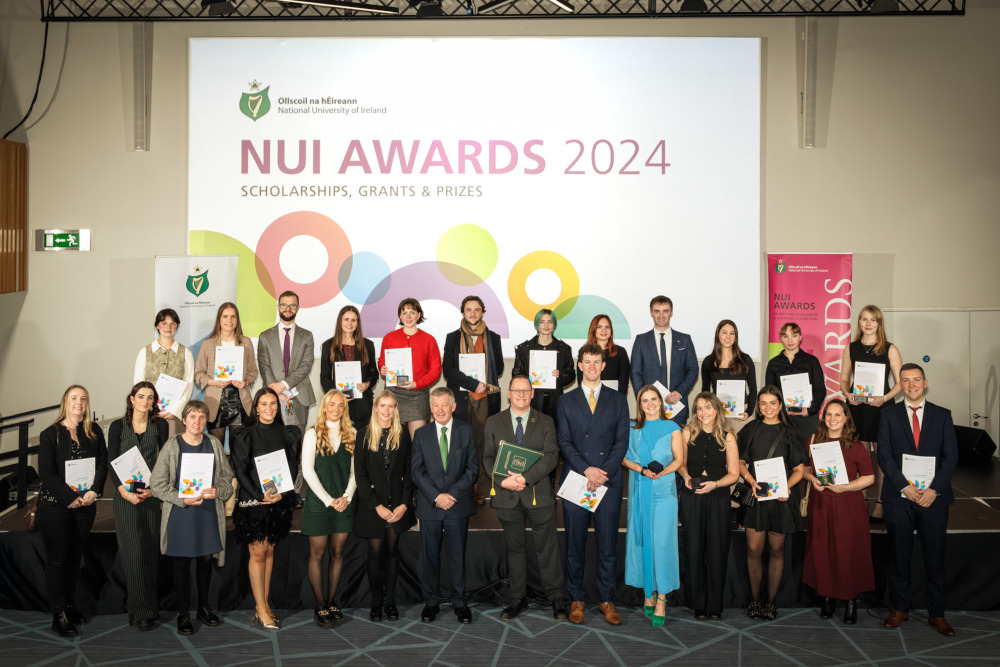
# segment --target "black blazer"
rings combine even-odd
[[[372,341],[364,337],[363,341],[368,357],[368,364],[362,364],[362,375],[363,381],[368,382],[369,386],[363,393],[361,398],[348,401],[348,412],[353,424],[357,428],[367,425],[371,415],[375,387],[380,377],[377,365],[378,358]],[[330,360],[330,350],[333,339],[332,337],[322,343],[320,359],[320,382],[324,394],[332,389],[336,388],[335,366]]]
[[[114,460],[124,453],[121,440],[126,418],[121,419],[115,420],[109,427],[107,447],[107,457],[109,462]],[[147,428],[155,427],[157,431],[158,452],[166,442],[169,436],[169,426],[166,419],[154,418]],[[116,488],[123,485],[113,467],[109,465],[108,469],[113,484]],[[156,459],[145,461],[151,472],[155,466]]]
[[[442,368],[448,388],[452,390],[456,398],[456,408],[454,416],[463,421],[468,421],[466,396],[476,388],[479,382],[459,370],[459,357],[461,346],[461,328],[448,334],[445,341]],[[488,361],[490,378],[486,379],[488,383],[499,386],[499,378],[503,375],[504,365],[500,336],[487,328],[486,333],[489,340],[489,345],[483,347],[493,354]],[[493,415],[500,411],[501,403],[500,392],[487,395],[489,415]]]
[[[368,429],[367,425],[358,431],[355,445],[354,458],[358,507],[354,526],[357,533],[363,537],[382,536],[387,524],[374,510],[380,504],[392,510],[402,504],[407,506],[407,511],[399,521],[392,525],[396,533],[401,533],[416,523],[413,499],[415,489],[411,472],[411,443],[408,430],[403,426],[398,449],[389,453],[389,468],[387,472],[382,454],[368,449],[367,440]]]
[[[255,463],[254,458],[276,450],[266,446],[258,431],[263,425],[236,428],[233,432],[230,444],[230,453],[234,474],[239,483],[238,501],[262,501],[264,497]],[[298,426],[291,425],[277,425],[283,429],[284,441],[284,450],[286,454],[292,480],[296,480],[301,462],[302,434]]]
[[[901,505],[911,502],[900,495],[901,491],[908,483],[902,474],[902,454],[935,457],[935,476],[930,485],[945,503],[952,503],[954,499],[951,482],[957,463],[957,439],[950,410],[926,401],[920,432],[920,446],[918,451],[914,445],[911,413],[905,400],[881,410],[877,454],[878,463],[885,476],[881,497],[884,503]]]
[[[523,475],[528,486],[519,493],[501,487],[502,478],[494,478],[492,488],[495,495],[491,496],[491,505],[495,508],[515,508],[519,495],[525,507],[541,507],[554,505],[555,499],[548,475],[557,466],[559,453],[554,420],[534,409],[530,409],[522,423],[524,428],[523,447],[541,451],[544,455]],[[484,429],[483,466],[491,476],[501,440],[514,444],[515,437],[511,419],[511,410],[507,409],[489,418]]]
[[[40,481],[45,494],[54,497],[60,506],[66,507],[79,497],[65,482],[65,462],[71,459],[71,449],[73,442],[69,432],[60,422],[50,426],[41,432],[39,439],[38,460]],[[77,426],[77,438],[85,457],[95,457],[95,476],[93,490],[100,497],[106,482],[108,466],[106,443],[103,432],[97,424],[92,424],[94,439],[88,439],[85,434],[82,423]]]
[[[546,349],[557,351],[557,363],[560,375],[557,379],[555,389],[536,389],[530,406],[556,420],[557,414],[559,397],[563,394],[565,387],[573,384],[576,379],[575,372],[576,365],[570,346],[563,341],[555,338],[548,348],[543,348],[538,342],[537,334],[534,338],[527,340],[516,346],[512,376],[528,376],[530,368],[530,351]]]
[[[478,476],[478,451],[472,427],[463,421],[453,419],[447,463],[447,469],[443,468],[439,447],[436,424],[433,420],[416,431],[412,449],[412,479],[419,493],[416,513],[418,519],[437,520],[466,517],[475,513],[472,488]],[[448,510],[443,510],[435,505],[435,500],[440,493],[448,493],[456,499],[456,503]]]

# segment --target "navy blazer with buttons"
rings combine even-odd
[[[669,383],[661,375],[658,348],[658,340],[654,329],[636,336],[632,349],[631,362],[631,376],[634,392],[638,392],[641,387],[659,380],[671,391],[676,391],[681,395],[683,404],[688,407],[688,395],[696,383],[699,371],[697,358],[691,337],[687,334],[672,329],[672,346],[670,358]],[[686,410],[675,418],[675,421],[686,414]]]
[[[621,487],[623,483],[621,469],[628,445],[629,412],[626,397],[616,390],[604,386],[599,392],[595,412],[591,414],[586,387],[581,385],[561,397],[558,406],[557,435],[559,446],[565,459],[560,481],[564,481],[570,469],[582,475],[587,468],[592,466],[603,470],[608,475],[607,488]]]
[[[416,431],[412,445],[411,466],[413,482],[418,491],[416,515],[418,519],[437,520],[466,517],[474,514],[473,485],[478,476],[478,451],[472,427],[464,421],[453,418],[446,469],[442,465],[436,425],[433,420]],[[447,511],[436,506],[435,499],[442,493],[448,493],[456,499],[455,505]]]
[[[908,483],[902,473],[902,454],[935,457],[935,474],[930,486],[947,505],[954,501],[951,483],[957,461],[957,439],[951,414],[947,409],[925,401],[924,413],[920,431],[920,445],[918,450],[914,443],[911,414],[905,400],[882,410],[880,418],[877,454],[878,463],[885,476],[881,497],[883,503],[902,505],[911,502],[901,496],[901,491]]]

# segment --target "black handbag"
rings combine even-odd
[[[41,485],[34,502],[28,512],[25,514],[24,519],[25,531],[31,533],[35,533],[39,531],[39,528],[37,519],[38,501],[41,495]]]
[[[741,480],[734,484],[731,493],[731,500],[741,506],[746,507],[752,506],[757,500],[754,490],[749,484]],[[777,446],[782,439],[785,431],[783,429],[774,440],[765,459],[771,459]]]

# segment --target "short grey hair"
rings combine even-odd
[[[450,399],[450,401],[453,405],[456,402],[454,392],[449,388],[445,386],[441,386],[434,389],[430,392],[430,399],[447,395]]]

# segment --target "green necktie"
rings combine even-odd
[[[443,426],[441,428],[441,434],[439,440],[439,446],[441,455],[442,465],[445,471],[447,467],[448,447],[447,435],[446,437],[447,427]]]

